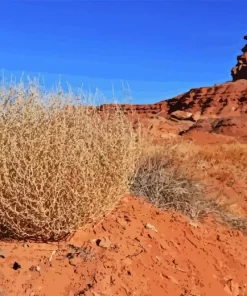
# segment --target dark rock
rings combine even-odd
[[[237,57],[238,62],[237,62],[236,66],[233,67],[231,71],[232,79],[234,81],[241,79],[247,79],[247,44],[242,48],[242,50],[243,54]],[[243,37],[245,38],[243,39],[247,40],[247,35]]]
[[[18,262],[14,262],[13,267],[14,270],[17,270],[21,268],[21,266]]]
[[[0,258],[5,259],[5,252],[2,250],[0,250]]]

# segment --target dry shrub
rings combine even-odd
[[[186,177],[174,164],[173,158],[171,156],[167,157],[164,155],[168,152],[162,148],[157,148],[150,151],[145,151],[137,164],[135,174],[132,181],[131,188],[133,194],[145,197],[157,207],[167,210],[172,209],[183,213],[193,219],[197,219],[201,218],[208,213],[214,211],[214,207],[212,207],[212,201],[208,200],[204,198],[204,188],[200,183]]]
[[[73,101],[72,93],[65,94],[60,91],[56,93],[42,94],[37,85],[31,83],[27,87],[21,83],[11,88],[2,88],[0,95],[0,231],[1,237],[9,237],[23,239],[58,240],[71,233],[80,227],[110,211],[128,189],[128,181],[133,171],[136,158],[139,152],[137,137],[124,115],[117,109],[113,112],[102,115],[93,107],[75,105],[75,107],[65,108],[68,98]]]
[[[213,161],[221,163],[228,153],[230,157],[227,161],[237,168],[242,167],[239,163],[242,159],[237,157],[242,154],[238,149],[246,149],[242,146],[232,147],[224,147],[215,154],[213,152],[214,150],[211,146],[208,151],[192,143],[175,139],[172,139],[161,146],[149,146],[145,148],[141,157],[136,166],[135,174],[132,180],[131,187],[133,194],[145,197],[149,201],[159,208],[166,210],[175,210],[180,212],[193,219],[201,219],[207,215],[212,214],[221,222],[231,227],[247,233],[247,219],[231,212],[227,204],[222,199],[221,193],[213,198],[208,197],[210,191],[215,189],[204,183],[204,174],[201,170],[201,164],[208,160],[212,165]],[[239,153],[233,157],[229,152],[233,149]],[[236,172],[240,173],[239,168]],[[222,156],[219,152],[222,151]]]

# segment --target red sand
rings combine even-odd
[[[57,244],[17,243],[0,243],[5,258],[0,258],[0,295],[30,295],[34,296],[49,295],[53,296],[60,295],[72,296],[77,295],[111,296],[120,295],[138,295],[142,296],[175,295],[181,296],[190,295],[198,296],[209,295],[225,295],[242,296],[247,295],[247,237],[238,231],[221,226],[208,217],[206,223],[198,224],[192,223],[186,218],[176,213],[170,213],[159,211],[143,200],[127,196],[114,211],[106,219],[84,231],[78,231],[69,242]],[[17,270],[12,269],[14,262],[18,262],[22,267]],[[69,243],[79,248],[76,256],[75,250],[69,247]],[[56,252],[49,263],[49,259],[54,249]],[[146,228],[147,223],[151,224],[155,229]],[[66,257],[70,252],[71,260]]]

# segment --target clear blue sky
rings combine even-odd
[[[110,96],[113,82],[119,101],[121,101],[122,91],[121,81],[128,82],[131,89],[134,103],[151,103],[174,96],[195,87],[204,86],[231,80],[230,70],[236,62],[236,58],[244,44],[243,35],[247,34],[246,1],[231,0],[222,0],[202,1],[198,0],[146,1],[59,1],[37,0],[21,1],[1,0],[0,11],[0,69],[5,69],[5,75],[13,74],[18,77],[23,71],[27,74],[34,75],[41,74],[45,79],[47,88],[58,80],[60,74],[62,81],[69,81],[72,87],[79,87],[83,83],[86,89],[99,87],[102,92]]]

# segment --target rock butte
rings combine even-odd
[[[241,79],[247,79],[247,43],[243,48],[242,50],[243,54],[238,56],[237,57],[237,61],[238,61],[235,67],[232,68],[231,73],[233,81],[235,81]],[[244,39],[247,40],[247,36],[244,36]]]

